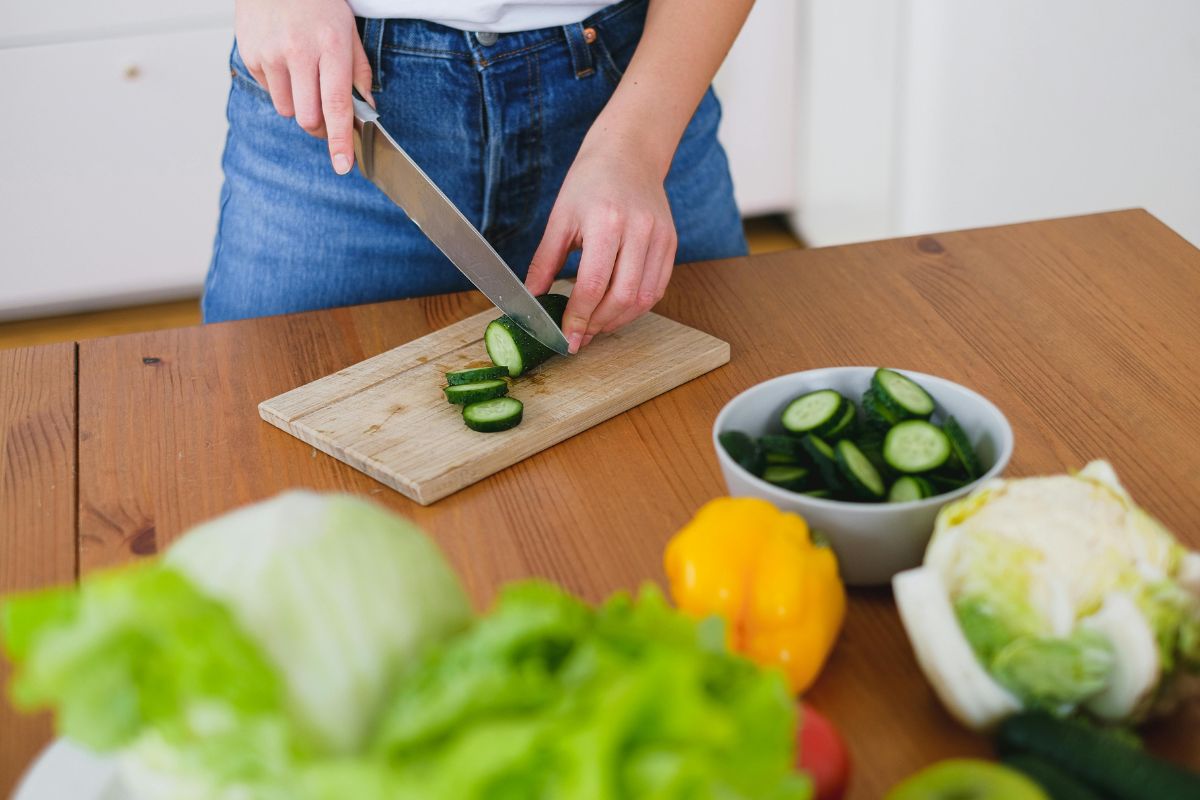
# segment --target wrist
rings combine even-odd
[[[670,126],[654,122],[651,114],[622,113],[610,103],[590,128],[580,148],[580,154],[599,154],[618,158],[664,181],[672,162],[682,131],[676,131]]]

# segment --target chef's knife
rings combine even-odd
[[[356,154],[361,172],[407,213],[410,218],[465,276],[502,311],[539,342],[561,354],[568,354],[568,342],[559,327],[482,235],[382,127],[376,110],[358,97],[354,97],[354,133]]]

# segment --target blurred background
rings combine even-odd
[[[753,250],[826,245],[1130,207],[1145,207],[1190,241],[1200,243],[1200,1],[1186,0],[760,0],[716,83],[725,111],[722,130]],[[0,95],[7,157],[0,165],[0,347],[197,323],[197,301],[207,267],[216,220],[233,20],[230,0],[68,0],[47,4],[10,1],[0,5]]]

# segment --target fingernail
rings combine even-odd
[[[350,161],[345,154],[338,153],[333,158],[333,165],[336,173],[340,175],[345,175],[350,171],[351,167]]]
[[[569,353],[575,354],[579,351],[582,341],[582,334],[578,332],[574,332],[568,335],[568,345]]]

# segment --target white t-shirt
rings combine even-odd
[[[559,26],[580,22],[614,1],[600,2],[593,0],[348,0],[350,6],[357,16],[369,18],[411,18],[422,19],[467,31],[489,31],[501,33]]]

